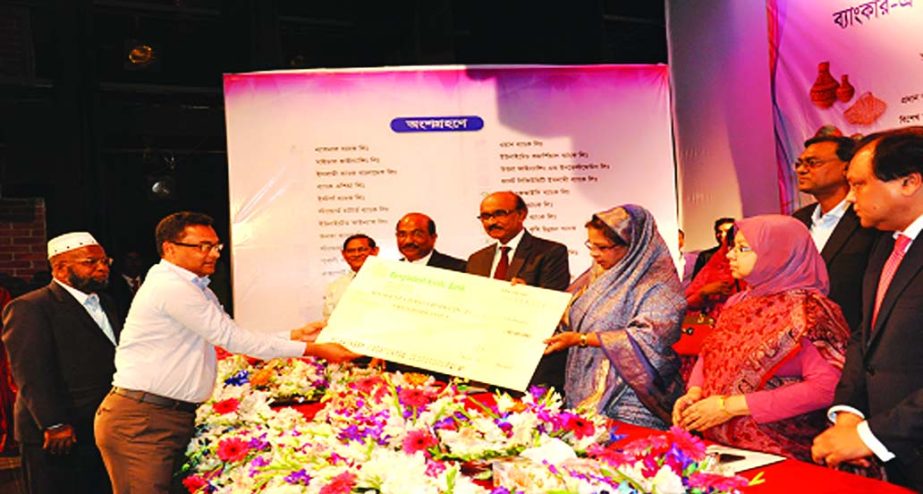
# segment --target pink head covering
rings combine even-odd
[[[829,280],[825,264],[816,247],[806,226],[795,218],[779,215],[761,215],[737,221],[735,225],[758,256],[753,271],[744,278],[749,285],[749,289],[734,297],[734,302],[750,296],[763,296],[797,289],[814,290],[826,295],[829,289]]]

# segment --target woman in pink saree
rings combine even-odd
[[[826,269],[806,227],[794,218],[777,215],[765,215],[737,221],[733,247],[728,254],[732,275],[748,282],[748,288],[727,300],[713,333],[703,342],[702,351],[687,385],[687,393],[676,402],[673,412],[673,423],[690,430],[700,430],[707,439],[733,446],[773,453],[809,461],[812,438],[826,427],[824,411],[832,402],[834,390],[841,374],[849,331],[839,306],[826,297],[829,285]]]

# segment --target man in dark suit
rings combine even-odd
[[[143,282],[143,277],[148,266],[139,252],[135,250],[128,250],[124,255],[115,258],[111,269],[109,283],[106,293],[116,302],[119,312],[126,316],[132,300]]]
[[[462,260],[439,252],[434,248],[437,237],[435,222],[425,214],[413,212],[405,215],[397,222],[395,233],[398,248],[403,256],[403,261],[460,272],[465,272],[466,263]],[[439,381],[447,382],[451,377],[445,374],[430,371],[403,364],[388,362],[387,369],[391,371],[426,373],[431,374]]]
[[[812,195],[817,201],[800,209],[792,215],[808,227],[827,267],[830,280],[830,298],[839,304],[853,333],[857,332],[861,319],[861,283],[871,250],[879,235],[875,229],[862,228],[852,206],[846,199],[849,187],[846,177],[847,166],[855,151],[855,140],[846,137],[820,136],[805,141],[805,148],[794,165],[800,191]]]
[[[864,278],[862,291],[863,319],[860,333],[852,339],[848,348],[845,367],[829,414],[836,424],[814,439],[812,454],[815,461],[834,466],[843,462],[867,465],[873,456],[884,462],[889,480],[923,492],[923,376],[920,353],[923,343],[923,238],[919,235],[923,227],[923,127],[910,127],[871,135],[859,143],[857,152],[850,163],[847,176],[851,189],[849,197],[863,226],[893,233],[882,236],[872,251]]]
[[[425,214],[419,213],[408,213],[398,221],[395,232],[398,248],[403,256],[404,261],[461,272],[465,272],[466,265],[465,261],[439,252],[434,248],[437,237],[435,222]]]
[[[15,433],[18,440],[27,484],[31,493],[99,493],[111,491],[105,468],[95,444],[93,425],[95,411],[111,387],[116,342],[121,328],[121,320],[109,298],[98,293],[107,286],[111,260],[89,233],[75,232],[53,238],[48,245],[53,281],[46,286],[28,293],[10,302],[3,314],[3,341],[8,351],[14,380],[20,390],[15,405]]]
[[[522,226],[528,214],[527,206],[520,196],[510,191],[490,193],[481,203],[479,217],[486,233],[496,242],[472,254],[467,261],[467,273],[510,281],[515,279],[531,286],[562,291],[570,285],[570,276],[567,249],[565,245],[533,236]],[[550,385],[563,394],[566,352],[556,352],[541,359],[530,384]]]
[[[693,280],[705,266],[714,254],[720,249],[724,242],[728,232],[734,225],[735,219],[730,217],[724,217],[716,219],[713,226],[715,239],[718,245],[700,252],[696,258],[695,265],[692,274]],[[727,287],[724,291],[730,292],[730,287]]]

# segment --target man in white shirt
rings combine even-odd
[[[805,148],[794,165],[800,191],[812,195],[817,201],[800,209],[792,214],[809,228],[817,248],[826,263],[830,280],[830,298],[839,304],[852,331],[857,332],[861,320],[861,283],[872,247],[880,234],[875,230],[861,226],[852,206],[846,199],[849,188],[845,175],[848,164],[856,149],[856,143],[850,137],[820,136],[805,141]]]
[[[329,318],[349,284],[354,278],[368,257],[378,255],[379,250],[374,239],[364,234],[354,234],[345,239],[341,253],[350,269],[327,286],[324,296],[323,316],[324,320]]]
[[[923,379],[921,349],[923,345],[923,312],[920,305],[923,300],[923,242],[917,241],[923,228],[923,127],[911,127],[870,135],[858,144],[858,150],[850,163],[847,176],[851,188],[849,196],[862,225],[891,233],[881,237],[870,256],[862,287],[863,320],[860,333],[854,336],[848,348],[844,370],[828,414],[835,424],[814,439],[812,454],[815,461],[832,466],[845,462],[868,465],[873,456],[884,463],[890,481],[923,492]]]
[[[116,373],[113,378],[113,388],[98,409],[95,422],[96,438],[112,483],[114,493],[167,492],[180,486],[174,474],[182,464],[184,451],[193,434],[196,407],[211,395],[216,377],[216,347],[258,358],[317,356],[333,362],[348,360],[358,356],[337,344],[313,344],[257,333],[240,328],[223,310],[214,294],[207,286],[222,247],[209,216],[189,211],[168,215],[156,227],[156,241],[162,261],[150,269],[132,304],[115,356]],[[312,340],[314,335],[306,328],[292,331],[292,336]]]
[[[88,232],[72,232],[51,239],[47,244],[53,279],[48,285],[14,299],[5,309],[3,320],[3,340],[10,357],[10,367],[19,391],[15,404],[15,437],[19,441],[21,457],[29,492],[55,494],[66,492],[94,493],[110,491],[108,477],[93,436],[93,423],[95,411],[108,392],[115,369],[113,362],[116,342],[120,334],[122,318],[118,315],[113,301],[101,292],[108,284],[110,259],[104,250]]]

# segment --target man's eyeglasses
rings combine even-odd
[[[818,168],[828,162],[834,161],[833,158],[824,159],[808,158],[803,160],[801,159],[796,160],[793,164],[793,169],[796,169],[802,166],[807,169],[812,170]]]
[[[611,250],[619,246],[615,244],[604,246],[594,244],[589,241],[587,241],[583,244],[591,251],[603,252]]]
[[[346,254],[361,254],[369,252],[371,249],[368,247],[358,247],[354,248],[348,248],[343,251]]]
[[[482,221],[487,221],[493,218],[501,219],[506,217],[516,211],[512,211],[501,209],[499,209],[492,212],[482,212],[476,217]]]
[[[74,264],[78,264],[82,265],[86,267],[94,267],[100,264],[104,264],[107,266],[111,266],[113,262],[112,258],[107,257],[105,258],[90,258],[72,261]]]
[[[170,241],[172,244],[184,247],[194,248],[198,249],[201,253],[209,253],[213,251],[221,252],[224,247],[224,243],[218,243],[214,244],[209,242],[205,242],[197,244],[186,243],[173,241]]]
[[[404,239],[410,237],[414,239],[420,240],[426,238],[426,232],[419,230],[413,230],[412,232],[400,231],[395,232],[398,239]]]

